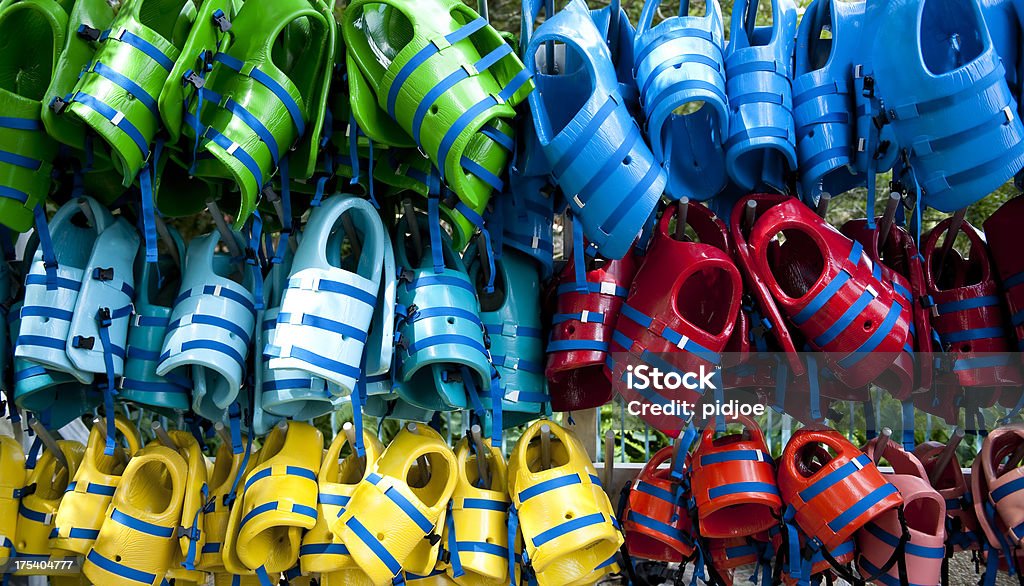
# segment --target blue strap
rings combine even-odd
[[[110,520],[136,531],[160,538],[168,539],[173,537],[175,533],[175,528],[153,524],[133,517],[115,508],[111,514]]]
[[[739,493],[758,493],[779,495],[778,489],[774,484],[762,482],[735,482],[728,484],[719,486],[709,489],[709,498],[713,500],[721,497]]]
[[[104,117],[113,125],[119,129],[133,141],[141,154],[144,161],[149,155],[148,141],[142,134],[123,113],[116,110],[107,104],[92,96],[80,91],[73,96],[72,101],[83,105],[95,111]]]
[[[824,289],[820,292],[800,311],[793,317],[793,321],[797,326],[801,325],[807,321],[823,307],[827,304],[830,299],[835,295],[846,282],[850,280],[851,276],[846,270],[841,270],[829,283]]]
[[[7,186],[0,186],[0,198],[13,200],[21,204],[26,204],[29,197],[27,193]]]
[[[153,183],[157,166],[163,150],[164,142],[163,138],[157,138],[149,162],[140,170],[138,175],[140,186],[146,255],[146,263],[156,263],[159,258],[157,246],[157,237]]]
[[[800,548],[799,531],[795,522],[795,508],[791,505],[787,505],[783,517],[783,528],[786,533],[786,539],[788,547],[788,555],[787,559],[788,571],[790,578],[799,582],[803,578]]]
[[[562,537],[567,534],[580,529],[603,523],[607,520],[603,513],[599,512],[574,518],[563,522],[549,529],[539,533],[531,538],[534,547],[540,547],[549,542]]]
[[[282,217],[280,218],[282,225],[278,243],[271,261],[272,264],[279,264],[283,261],[288,249],[288,242],[293,229],[293,224],[290,185],[290,166],[288,157],[283,157],[278,165],[281,185],[281,205]]]
[[[519,502],[523,503],[532,498],[553,490],[582,483],[581,477],[575,473],[566,475],[547,480],[526,488],[518,493]]]
[[[156,100],[141,86],[134,81],[101,62],[97,60],[94,64],[91,71],[121,87],[125,91],[144,105],[156,119],[160,116],[158,105]]]
[[[843,368],[851,368],[877,348],[882,342],[896,324],[900,316],[902,306],[898,302],[894,301],[890,307],[886,316],[875,332],[866,340],[852,353],[841,359],[838,364]]]
[[[856,458],[846,463],[822,477],[803,490],[799,492],[799,498],[805,503],[809,502],[838,483],[857,472],[872,462],[866,454],[861,454]]]
[[[573,258],[575,277],[574,287],[576,292],[585,294],[591,291],[593,284],[589,283],[586,277],[585,244],[581,220],[577,219],[572,222],[573,233],[572,235],[573,241]],[[557,293],[562,294],[561,290]]]
[[[248,331],[235,323],[227,319],[210,315],[195,313],[178,319],[168,325],[168,333],[182,326],[182,321],[186,319],[190,320],[187,325],[207,325],[219,328],[225,330],[238,337],[247,345],[249,344],[250,336]]]
[[[298,104],[281,84],[256,67],[252,67],[249,72],[242,72],[245,65],[243,61],[224,53],[217,53],[214,57],[214,61],[221,63],[240,74],[250,77],[271,91],[282,103],[289,113],[298,136],[302,136],[305,132],[304,120]]]
[[[669,538],[677,540],[689,544],[693,542],[685,533],[671,525],[639,513],[634,510],[630,510],[627,514],[626,520],[630,522],[662,534]]]
[[[974,309],[999,305],[1000,301],[998,297],[994,296],[985,296],[965,299],[963,300],[937,304],[936,308],[939,314],[944,314]]]
[[[439,200],[437,197],[428,197],[428,223],[430,242],[430,247],[434,273],[438,274],[442,273],[445,267],[440,229]],[[419,230],[418,224],[414,226],[409,226],[409,230]]]
[[[406,516],[416,524],[424,534],[429,534],[435,526],[415,507],[416,506],[397,490],[393,487],[389,487],[384,491],[384,495],[388,498],[406,514]],[[382,481],[383,477],[375,473],[370,473],[366,479],[369,483],[376,485]]]
[[[743,450],[734,450],[701,456],[700,461],[702,466],[727,462],[744,461],[765,462],[763,463],[774,464],[770,455],[760,450],[752,449],[745,449]]]
[[[41,250],[46,274],[45,283],[48,291],[53,291],[58,288],[59,282],[57,275],[58,264],[53,245],[44,210],[41,204],[37,204],[33,211],[36,231],[39,238],[39,246]],[[26,281],[27,285],[34,284],[31,274]],[[80,283],[75,283],[75,291],[80,287]]]
[[[446,522],[448,533],[447,547],[449,554],[449,563],[451,564],[452,576],[454,578],[462,577],[465,573],[461,561],[460,554],[460,550],[457,539],[456,530],[452,513],[452,503],[449,501],[448,512]]]
[[[42,165],[42,161],[7,151],[0,150],[0,163],[5,163],[34,171],[38,171]]]
[[[117,394],[115,387],[116,375],[113,362],[113,350],[108,330],[112,323],[113,316],[108,308],[100,308],[96,317],[98,324],[98,333],[102,346],[106,380],[103,392],[106,417],[106,435],[104,455],[113,457],[116,447],[115,435],[116,431],[114,412],[114,398]]]
[[[915,437],[915,408],[912,400],[908,399],[903,401],[901,406],[902,410],[902,430],[903,438],[902,442],[905,450],[908,452],[912,452],[916,446]]]
[[[96,549],[91,549],[86,557],[87,560],[98,567],[108,572],[129,580],[143,584],[152,584],[157,581],[159,577],[157,575],[141,571],[127,566],[109,559],[98,553]]]
[[[250,172],[257,184],[257,190],[262,192],[263,182],[263,173],[259,165],[256,161],[242,146],[228,138],[213,127],[207,127],[203,137],[208,139],[219,146],[241,163]]]
[[[877,488],[865,497],[835,518],[827,523],[828,526],[832,531],[837,533],[848,525],[861,515],[890,495],[898,493],[896,487],[888,483]]]
[[[387,103],[387,110],[392,118],[396,118],[396,107],[401,88],[419,66],[426,62],[429,58],[441,51],[444,46],[439,40],[429,42],[407,61],[397,73],[389,88]],[[482,18],[477,18],[461,27],[457,30],[445,35],[444,40],[448,45],[453,45],[488,26],[488,22]]]
[[[30,509],[22,502],[19,505],[19,515],[24,518],[40,524],[48,525],[50,522],[50,515]]]
[[[353,516],[348,519],[346,524],[361,541],[376,555],[392,574],[397,576],[402,571],[402,566],[373,534],[369,531]]]
[[[285,471],[285,475],[307,479],[313,482],[317,482],[317,475],[311,470],[306,468],[295,466],[286,466]],[[247,491],[255,483],[259,481],[273,476],[273,468],[269,467],[263,469],[249,477],[244,486],[243,491]]]
[[[580,340],[549,340],[546,352],[550,353],[566,351],[587,351],[606,352],[608,349],[608,342]]]
[[[37,119],[22,118],[14,117],[6,117],[0,116],[0,128],[16,130],[33,131],[42,131],[44,128],[41,121]]]
[[[174,66],[174,60],[150,42],[135,34],[125,29],[121,29],[112,36],[109,30],[103,32],[99,39],[100,43],[106,40],[116,40],[126,44],[142,52],[168,72],[172,70]]]
[[[283,154],[280,149],[274,136],[266,126],[255,116],[246,109],[231,98],[228,98],[224,104],[224,108],[242,120],[260,139],[266,146],[271,156],[274,165],[278,166]]]

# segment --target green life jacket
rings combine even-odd
[[[33,210],[45,200],[51,185],[52,160],[57,155],[58,143],[47,135],[41,121],[42,102],[64,40],[67,24],[67,16],[62,7],[52,0],[24,0],[0,10],[0,42],[6,46],[0,55],[0,223],[18,232],[25,232],[33,226]]]

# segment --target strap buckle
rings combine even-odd
[[[201,76],[195,71],[190,69],[184,74],[183,79],[184,83],[190,84],[197,89],[202,89],[205,85],[205,79]]]
[[[74,336],[72,339],[72,346],[77,349],[93,350],[95,345],[95,337]]]
[[[92,276],[94,280],[103,281],[109,281],[113,280],[114,276],[114,271],[113,267],[103,268],[97,267],[93,269],[93,274]]]
[[[66,108],[70,105],[70,102],[56,95],[50,103],[49,107],[55,114],[59,115],[63,113]]]
[[[97,317],[100,327],[105,328],[109,328],[112,324],[112,319],[111,310],[106,307],[101,307],[98,312]]]
[[[77,36],[82,39],[91,42],[95,42],[99,40],[101,36],[101,32],[100,29],[94,28],[85,24],[81,24],[76,31]]]
[[[232,28],[232,24],[224,12],[220,8],[214,12],[212,17],[213,21],[219,28],[221,32],[228,32]]]

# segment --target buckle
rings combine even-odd
[[[441,539],[440,535],[436,533],[430,533],[423,538],[428,539],[431,545],[432,546],[436,545]]]
[[[873,76],[867,75],[869,76],[864,76],[863,80],[864,86],[863,95],[867,97],[874,97],[875,81]]]
[[[99,40],[101,35],[100,29],[94,28],[85,24],[81,24],[76,31],[77,36],[82,39],[91,42],[95,42]]]
[[[184,74],[183,79],[184,83],[190,84],[197,89],[202,89],[205,85],[205,79],[193,70],[190,69]]]
[[[415,276],[413,271],[409,269],[402,269],[398,276],[398,282],[404,282],[410,284],[414,282]]]
[[[876,150],[874,157],[875,160],[880,160],[885,157],[891,145],[891,141],[887,140],[882,140],[879,144]]]
[[[49,105],[49,107],[55,114],[59,115],[63,113],[66,108],[71,104],[64,99],[58,96],[53,98]]]
[[[97,317],[100,327],[106,328],[112,326],[112,319],[111,310],[106,307],[101,307],[98,312]]]
[[[93,337],[74,336],[72,340],[72,347],[74,348],[88,350],[93,350],[95,345],[95,338]]]
[[[103,281],[109,281],[113,280],[114,276],[114,271],[113,267],[105,268],[98,267],[93,270],[93,274],[92,276],[94,280]]]
[[[891,114],[884,109],[883,107],[878,114],[872,117],[872,121],[877,129],[881,129],[890,122],[890,118]]]
[[[224,12],[220,8],[214,12],[212,17],[213,21],[219,28],[221,32],[227,32],[232,28],[232,24]]]

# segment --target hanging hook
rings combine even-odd
[[[689,198],[683,195],[677,202],[677,208],[675,234],[675,239],[682,242],[687,242],[689,240],[686,234],[686,229],[688,216]]]
[[[752,199],[747,201],[744,211],[742,222],[744,228],[749,232],[753,227],[755,220],[757,208],[757,201]]]
[[[491,478],[487,456],[490,452],[483,439],[481,425],[475,424],[469,429],[470,442],[471,440],[476,448],[478,473],[483,487],[490,487],[491,483]]]
[[[551,467],[551,427],[546,423],[540,427],[541,451],[541,458],[542,468],[546,470]]]
[[[158,215],[154,214],[155,225],[159,238],[164,242],[168,249],[168,252],[174,264],[180,269],[182,266],[181,260],[177,244],[170,234],[168,227],[162,218]]]
[[[938,482],[945,470],[951,462],[957,448],[965,436],[965,431],[958,426],[954,430],[937,458],[935,463],[929,475],[929,479],[933,486]]]
[[[891,231],[897,209],[901,200],[901,195],[897,192],[891,192],[882,218],[878,225],[878,241],[877,248],[880,254],[884,246]]]
[[[65,455],[60,448],[58,443],[46,428],[35,418],[31,417],[29,421],[29,426],[36,434],[42,442],[47,450],[52,454],[59,465],[70,471],[70,467]]]
[[[884,454],[888,446],[892,433],[892,429],[888,427],[883,427],[876,441],[873,453],[873,459],[875,464],[878,465]]]
[[[964,221],[967,207],[957,210],[953,215],[947,232],[945,233],[943,242],[940,248],[938,260],[938,271],[936,281],[940,280],[945,267],[945,263],[947,256],[952,248],[958,234]]]
[[[822,218],[825,218],[828,212],[829,207],[831,198],[831,193],[823,191],[820,195],[817,203],[816,210],[815,209],[817,215]]]
[[[171,438],[164,427],[159,421],[153,421],[151,424],[151,428],[159,441],[162,444],[166,447],[176,451],[180,448]]]
[[[605,491],[609,491],[613,484],[614,461],[615,445],[615,432],[610,429],[605,432],[604,471],[603,469]]]
[[[233,258],[240,259],[244,257],[234,236],[234,232],[229,228],[219,207],[215,201],[209,201],[207,204],[207,209],[213,218],[218,231],[220,232],[222,240],[225,244]]]
[[[362,243],[360,239],[354,223],[349,213],[344,213],[341,217],[343,226],[348,236],[354,254],[356,259],[360,258],[362,254]]]

